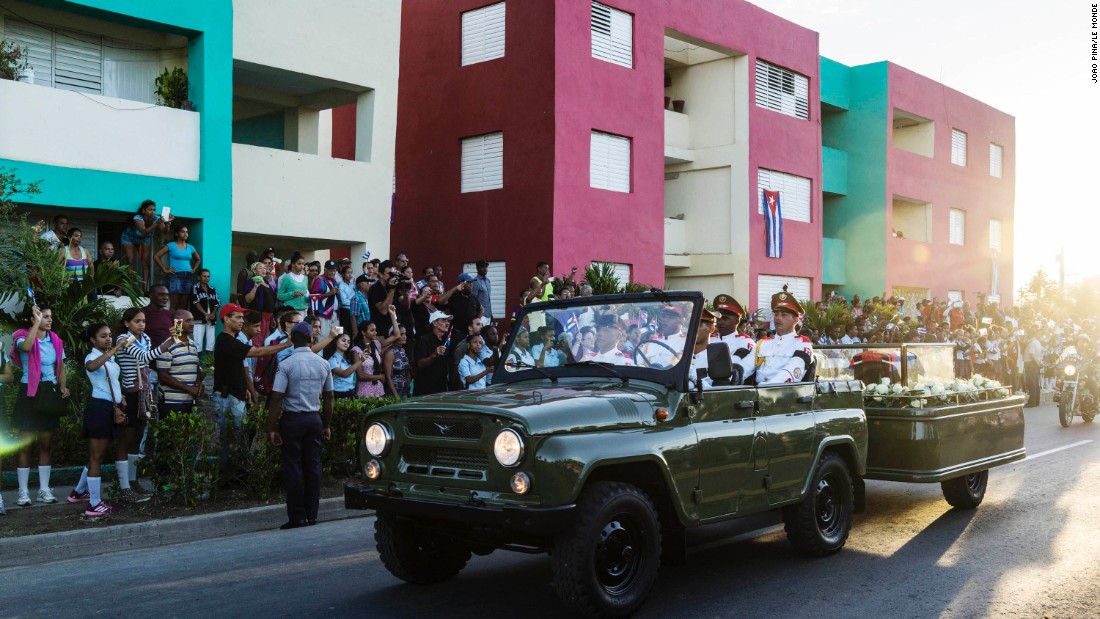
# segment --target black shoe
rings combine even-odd
[[[317,524],[317,521],[315,520],[308,520],[306,524],[308,526],[313,526]]]
[[[308,521],[288,521],[288,522],[280,526],[280,530],[286,530],[298,528],[303,527],[308,525]]]

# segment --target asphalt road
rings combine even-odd
[[[772,515],[708,530],[695,537],[687,566],[663,568],[654,591],[639,617],[804,617],[1100,617],[1100,423],[1060,428],[1052,405],[1027,410],[1027,460],[993,469],[985,502],[975,511],[953,511],[942,499],[939,486],[869,482],[867,513],[858,516],[846,548],[834,557],[812,560],[794,554]],[[373,519],[354,519],[286,532],[273,531],[23,568],[0,569],[0,616],[101,617],[477,617],[561,617],[546,557],[500,552],[474,559],[458,578],[431,588],[412,587],[395,579],[380,565],[373,541]]]

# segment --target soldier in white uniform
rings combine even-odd
[[[658,322],[659,333],[647,341],[639,342],[637,356],[642,364],[648,367],[666,368],[675,365],[686,351],[687,345],[686,336],[683,331],[683,324],[685,320],[684,309],[681,305],[665,305],[660,310]],[[661,342],[663,346],[652,342]]]
[[[598,327],[596,344],[597,350],[585,354],[579,361],[591,361],[608,363],[616,365],[633,366],[632,360],[619,349],[618,345],[622,338],[623,334],[614,315],[601,315],[596,318],[596,323]]]
[[[695,390],[698,376],[697,369],[709,369],[709,362],[707,348],[715,328],[715,323],[720,320],[720,315],[704,307],[701,314],[699,328],[696,335],[688,377],[690,390]],[[702,380],[702,386],[705,391],[713,387],[713,380],[708,376],[704,376]]]
[[[715,297],[713,304],[716,311],[720,313],[716,323],[717,329],[714,339],[727,343],[733,362],[742,368],[742,381],[749,384],[756,371],[756,344],[752,338],[740,332],[738,328],[747,313],[741,305],[731,295],[720,294]]]
[[[804,310],[796,298],[788,292],[786,284],[782,291],[772,296],[771,306],[774,316],[773,320],[776,330],[775,336],[762,338],[757,345],[757,370],[756,374],[757,384],[761,385],[802,382],[810,368],[813,357],[813,348],[809,338],[797,334],[795,328]]]

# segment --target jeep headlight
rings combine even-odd
[[[499,433],[494,442],[494,454],[497,460],[505,467],[512,467],[518,465],[522,460],[524,453],[524,448],[522,439],[516,431],[511,429],[504,429]]]
[[[1073,377],[1076,373],[1076,367],[1071,364],[1067,364],[1064,368],[1064,374],[1068,377]]]
[[[392,434],[388,427],[380,423],[373,423],[368,428],[365,435],[365,446],[367,450],[372,456],[381,457],[388,449],[392,441]]]

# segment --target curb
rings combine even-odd
[[[0,564],[3,568],[22,567],[69,559],[86,558],[105,554],[206,540],[277,528],[287,520],[285,505],[270,505],[246,509],[121,525],[0,539]],[[339,496],[320,500],[318,519],[324,522],[371,516],[373,511],[344,509],[344,496]]]

